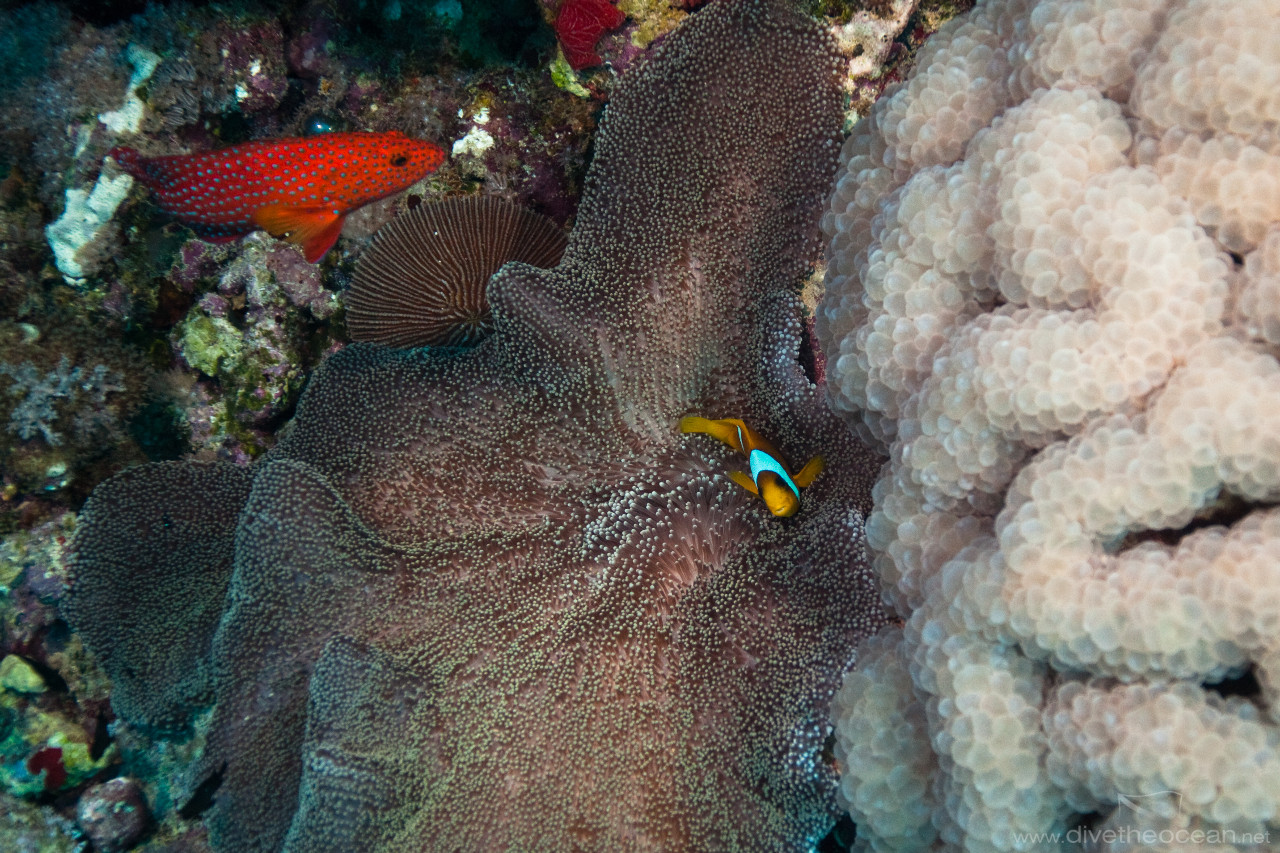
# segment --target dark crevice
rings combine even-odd
[[[810,333],[810,325],[802,322],[798,356],[798,361],[809,383],[817,385],[817,370],[815,349],[817,345]]]
[[[1116,553],[1147,542],[1153,542],[1170,547],[1175,547],[1188,535],[1204,528],[1216,526],[1230,527],[1261,507],[1255,503],[1251,503],[1229,493],[1223,493],[1215,500],[1200,510],[1186,526],[1176,529],[1144,530],[1131,532],[1113,546],[1107,548],[1108,553]]]
[[[843,853],[850,850],[857,836],[856,826],[849,814],[843,814],[829,833],[816,846],[817,853]]]
[[[90,758],[96,762],[104,755],[112,740],[108,730],[108,723],[107,714],[101,713],[96,715],[93,736],[90,746]]]
[[[1251,667],[1241,673],[1226,678],[1215,683],[1208,683],[1203,686],[1208,690],[1218,694],[1224,698],[1236,696],[1248,699],[1257,699],[1261,697],[1262,689],[1253,668]]]
[[[179,808],[178,813],[183,819],[190,820],[196,819],[202,814],[213,804],[214,796],[221,785],[225,769],[225,764],[209,776],[198,786],[185,804]]]

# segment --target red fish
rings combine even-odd
[[[258,228],[302,246],[308,262],[317,262],[336,242],[347,215],[355,209],[406,188],[440,166],[446,155],[441,147],[394,131],[381,133],[358,132],[321,134],[311,137],[249,142],[224,149],[187,155],[145,157],[129,147],[115,147],[108,154],[126,171],[156,194],[160,207],[212,242],[227,242]]]

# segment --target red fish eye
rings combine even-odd
[[[407,157],[403,155],[397,155],[391,161],[392,165],[397,167],[405,165],[408,161]]]

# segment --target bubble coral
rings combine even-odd
[[[348,327],[352,340],[406,347],[430,345],[462,345],[478,343],[493,327],[486,291],[490,277],[507,261],[518,261],[544,269],[558,264],[568,238],[553,222],[529,210],[495,197],[466,197],[419,205],[382,227],[357,263],[353,284],[346,295]]]
[[[870,849],[919,849],[933,843],[974,850],[1021,849],[1032,832],[1062,832],[1083,813],[1101,812],[1110,825],[1127,825],[1130,798],[1174,789],[1184,794],[1181,817],[1204,829],[1259,834],[1277,827],[1276,763],[1280,717],[1280,530],[1272,504],[1280,495],[1280,375],[1273,308],[1280,209],[1274,203],[1280,50],[1268,35],[1280,24],[1275,3],[1154,0],[997,0],[951,22],[922,50],[913,76],[881,100],[848,140],[824,227],[829,240],[827,292],[817,318],[833,405],[862,437],[886,447],[890,456],[867,528],[886,598],[906,624],[869,645],[835,704],[844,799]],[[1251,672],[1261,686],[1247,699],[1220,701],[1203,686]]]
[[[355,343],[332,356],[313,375],[289,432],[249,473],[182,462],[134,469],[90,498],[76,546],[66,613],[124,688],[131,720],[181,723],[184,709],[214,696],[208,746],[193,782],[221,779],[207,819],[215,850],[642,850],[809,849],[834,823],[834,774],[822,758],[826,705],[855,644],[884,621],[862,547],[861,514],[879,461],[826,410],[799,365],[799,285],[816,251],[816,217],[834,169],[841,112],[837,52],[822,28],[778,3],[716,3],[689,20],[619,83],[603,121],[579,219],[559,267],[507,264],[489,284],[495,332],[472,350],[398,349]],[[796,459],[822,452],[828,464],[795,517],[779,520],[726,477],[731,451],[677,432],[680,416],[696,411],[749,418]],[[153,608],[118,611],[143,567]],[[158,648],[176,630],[182,645]]]

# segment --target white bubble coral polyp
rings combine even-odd
[[[974,560],[973,576],[1000,586],[999,607],[1009,615],[1002,633],[1013,635],[1030,655],[1052,657],[1054,665],[1129,678],[1166,675],[1180,678],[1219,679],[1269,647],[1280,645],[1280,511],[1257,510],[1230,528],[1214,526],[1185,535],[1175,547],[1149,542],[1111,554],[1107,546],[1130,530],[1182,528],[1224,490],[1253,502],[1273,502],[1280,498],[1280,363],[1232,339],[1219,339],[1198,347],[1173,375],[1143,418],[1118,416],[1093,422],[1086,434],[1043,451],[1018,474],[995,525],[995,537]],[[973,605],[989,611],[989,602],[978,600]]]
[[[846,143],[824,228],[829,239],[827,293],[816,318],[832,405],[864,439],[884,446],[889,457],[866,528],[886,598],[905,624],[869,643],[833,705],[843,793],[866,849],[1024,849],[1025,833],[1063,831],[1080,813],[1109,811],[1106,826],[1151,825],[1123,804],[1158,787],[1182,794],[1183,812],[1155,815],[1170,825],[1280,832],[1280,770],[1280,352],[1280,38],[1280,4],[1270,0],[995,0],[947,24],[923,48],[913,75],[879,101]],[[1252,672],[1262,690],[1224,701],[1202,685]],[[1245,756],[1233,770],[1221,756]]]
[[[1225,699],[1186,683],[1118,685],[1097,679],[1088,682],[1070,681],[1050,692],[1044,713],[1049,747],[1046,771],[1067,793],[1075,808],[1087,812],[1110,798],[1117,783],[1123,790],[1148,792],[1131,795],[1138,808],[1153,812],[1192,817],[1245,834],[1265,836],[1267,823],[1276,819],[1272,793],[1280,787],[1280,733],[1260,719],[1255,706],[1237,697]]]

